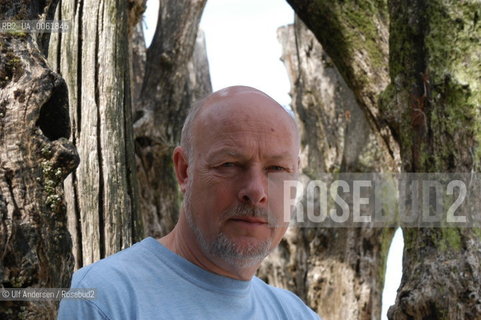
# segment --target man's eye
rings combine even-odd
[[[229,168],[230,167],[234,167],[235,165],[235,164],[231,162],[228,162],[221,164],[220,168],[221,167],[225,167]]]
[[[267,169],[270,171],[285,171],[286,169],[284,167],[278,166],[271,166]]]

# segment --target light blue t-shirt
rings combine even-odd
[[[59,309],[58,320],[88,319],[93,320],[118,320],[122,319],[131,320],[167,319],[172,320],[184,319],[193,320],[206,319],[210,320],[223,319],[233,320],[268,319],[315,319],[320,320],[318,316],[295,295],[287,290],[272,287],[256,277],[249,281],[235,280],[206,271],[172,252],[154,239],[149,237],[127,249],[79,270],[74,274],[71,288],[96,288],[96,296],[94,300],[66,299],[62,300]]]

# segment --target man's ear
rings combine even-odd
[[[188,176],[188,160],[185,151],[182,147],[179,146],[174,149],[172,159],[173,159],[174,167],[176,178],[180,186],[182,192],[185,193],[188,182],[189,177]]]

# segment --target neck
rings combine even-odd
[[[169,234],[157,240],[163,245],[170,250],[207,271],[223,276],[238,280],[249,281],[255,274],[260,264],[259,263],[246,267],[237,266],[221,260],[215,257],[211,257],[204,253],[197,240],[193,232],[185,220],[184,213],[181,212],[178,222],[173,230]]]

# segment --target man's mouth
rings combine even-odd
[[[235,218],[231,218],[231,220],[236,221],[248,223],[255,224],[267,224],[267,222],[265,219],[254,217],[233,217]]]

